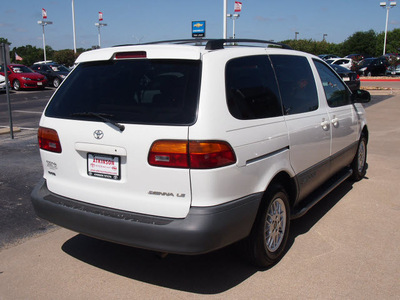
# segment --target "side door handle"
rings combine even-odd
[[[339,119],[337,117],[333,116],[333,119],[331,121],[332,124],[336,129],[339,125]]]
[[[328,131],[329,129],[330,122],[326,120],[324,119],[326,118],[323,118],[321,124],[321,126],[324,131]]]

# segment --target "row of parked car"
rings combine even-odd
[[[36,63],[30,67],[20,64],[9,64],[7,67],[7,72],[10,85],[14,90],[27,89],[42,89],[48,86],[58,87],[70,71],[70,69],[58,63],[46,61],[47,62],[40,62]],[[3,65],[0,65],[0,90],[4,89],[6,88],[4,68]]]
[[[337,65],[346,68],[355,72],[361,76],[375,76],[396,75],[400,75],[400,65],[399,56],[396,54],[387,54],[383,56],[377,58],[373,57],[365,57],[359,54],[352,54],[342,58],[332,54],[325,54],[318,56],[323,59],[328,63],[332,65]]]

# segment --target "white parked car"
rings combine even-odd
[[[6,80],[4,76],[2,75],[0,75],[0,91],[6,91]]]
[[[326,61],[329,64],[338,65],[346,68],[350,70],[352,70],[351,69],[353,65],[353,60],[350,58],[336,58],[334,59],[330,59]]]
[[[83,53],[78,57],[76,67],[52,97],[41,118],[38,136],[44,176],[32,193],[33,206],[40,217],[75,231],[104,240],[167,253],[194,254],[206,253],[239,241],[244,244],[248,257],[255,265],[264,267],[275,263],[282,257],[289,232],[290,220],[302,216],[331,190],[348,178],[359,181],[366,173],[368,130],[362,103],[370,100],[369,92],[357,91],[353,95],[340,77],[321,59],[306,53],[295,51],[284,45],[264,41],[242,40],[211,40],[202,46],[192,40],[173,43],[158,43],[100,49]]]

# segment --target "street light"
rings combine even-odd
[[[95,23],[95,26],[98,27],[98,45],[100,49],[101,47],[101,37],[100,28],[108,25],[106,23],[102,23],[98,22],[100,23]]]
[[[37,22],[38,24],[42,26],[43,38],[43,43],[44,57],[44,61],[46,61],[46,49],[45,36],[45,32],[44,28],[46,25],[50,25],[54,23],[50,21],[45,21],[41,20]]]
[[[295,32],[295,40],[297,40],[297,36],[299,35],[299,32]]]
[[[235,39],[235,20],[239,18],[240,16],[240,14],[227,14],[227,17],[232,18],[233,22],[233,39]]]
[[[323,41],[326,41],[326,37],[329,36],[327,34],[323,34]]]
[[[385,55],[386,49],[387,32],[388,24],[389,13],[389,9],[394,7],[395,5],[396,7],[396,2],[390,2],[388,5],[387,2],[380,2],[380,6],[387,9],[386,18],[385,33],[384,42],[383,55]]]

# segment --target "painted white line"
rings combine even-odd
[[[19,110],[13,110],[13,112],[23,113],[34,114],[42,114],[42,112],[27,111]]]

